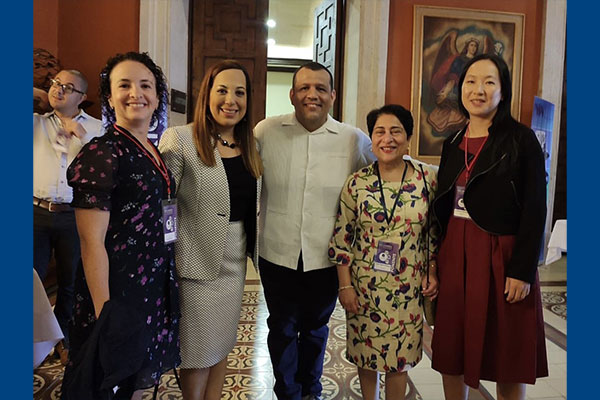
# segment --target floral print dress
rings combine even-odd
[[[109,282],[110,300],[124,305],[138,316],[145,332],[143,349],[146,353],[141,369],[130,378],[135,389],[150,387],[159,382],[161,374],[175,367],[180,363],[179,348],[179,308],[173,244],[165,244],[162,217],[162,200],[167,198],[167,185],[159,170],[140,148],[141,144],[132,136],[128,137],[111,127],[103,136],[94,139],[84,147],[69,167],[67,175],[73,190],[72,206],[78,208],[93,208],[111,212],[105,239],[105,245],[109,261]],[[74,318],[71,328],[71,355],[77,352],[90,336],[96,319],[92,301],[81,267],[76,279]],[[175,181],[169,172],[171,193],[175,193]]]
[[[436,171],[431,166],[407,159],[414,166],[414,173],[402,183],[383,181],[383,190],[388,217],[398,196],[399,201],[388,225],[381,199],[381,193],[375,163],[356,172],[348,178],[341,194],[340,206],[329,250],[330,260],[336,265],[350,268],[352,284],[358,296],[359,314],[347,313],[347,359],[361,368],[386,372],[396,372],[405,371],[415,366],[422,357],[423,312],[422,307],[421,282],[426,270],[427,245],[426,241],[429,236],[430,259],[435,252],[436,238],[433,232],[426,236],[425,228],[428,222],[428,207],[437,186]],[[380,239],[399,244],[399,253],[395,272],[384,272],[372,268]],[[427,182],[426,188],[423,173]]]

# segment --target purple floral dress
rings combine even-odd
[[[84,147],[69,167],[67,175],[73,190],[72,206],[79,208],[95,208],[111,212],[105,240],[105,244],[109,260],[109,281],[110,299],[126,304],[145,323],[146,341],[144,347],[147,354],[141,368],[134,376],[129,378],[136,389],[149,387],[159,382],[161,374],[179,365],[179,309],[173,245],[164,243],[161,201],[167,198],[167,185],[162,175],[152,162],[133,141],[111,127],[104,136],[94,139]],[[74,319],[71,326],[71,361],[90,335],[96,320],[92,300],[80,266],[76,279]],[[175,193],[175,181],[169,172],[171,183],[171,193]]]
[[[349,177],[341,192],[340,206],[329,250],[330,261],[336,265],[350,268],[351,281],[358,296],[359,310],[357,314],[347,313],[347,359],[361,368],[383,372],[405,371],[417,365],[422,356],[423,312],[422,308],[421,281],[425,272],[427,254],[426,233],[424,228],[427,224],[429,203],[433,198],[437,185],[436,171],[431,166],[413,161],[414,173],[402,183],[383,181],[383,190],[388,214],[399,195],[399,201],[390,223],[386,221],[377,174],[372,164],[356,172]],[[372,266],[380,240],[393,241],[400,246],[396,273],[377,271]],[[430,257],[436,249],[436,236],[430,231],[429,239]],[[423,172],[427,181],[427,191],[423,178]]]

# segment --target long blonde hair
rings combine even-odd
[[[214,151],[217,141],[217,126],[209,107],[210,92],[213,86],[215,77],[222,71],[230,69],[238,69],[244,73],[246,80],[246,115],[234,126],[234,140],[239,145],[244,164],[253,177],[257,178],[262,175],[263,167],[260,156],[256,148],[256,144],[252,129],[252,90],[250,77],[245,67],[235,60],[224,60],[210,67],[204,77],[201,84],[194,114],[193,129],[194,142],[200,158],[206,166],[216,166]]]

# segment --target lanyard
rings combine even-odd
[[[381,197],[381,201],[386,220],[389,226],[390,222],[391,223],[395,210],[400,198],[400,194],[402,191],[402,185],[404,181],[408,168],[408,164],[405,160],[405,167],[402,175],[400,189],[395,200],[393,207],[389,216],[388,217],[387,208],[385,204],[385,198],[380,174],[378,164],[376,165],[376,169]]]
[[[468,159],[468,139],[469,129],[467,126],[467,131],[465,134],[465,152],[464,152],[466,172],[466,181],[468,181],[472,169],[479,155],[489,136],[490,135],[486,136],[483,142],[477,151],[474,157],[469,164]]]
[[[159,163],[157,163],[155,158],[151,155],[145,147],[139,143],[139,141],[133,138],[130,134],[125,131],[120,129],[115,122],[114,128],[130,140],[143,152],[145,156],[149,158],[150,160],[159,171],[165,180],[167,184],[167,189],[168,197],[169,201],[171,197],[171,191],[170,186],[171,184],[166,165],[160,156],[160,154],[158,155]]]

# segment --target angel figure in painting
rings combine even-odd
[[[435,103],[435,107],[426,119],[436,134],[443,135],[447,132],[451,132],[461,128],[466,123],[466,119],[462,113],[458,110],[458,93],[456,89],[456,85],[459,77],[465,64],[478,53],[480,45],[479,41],[475,37],[471,37],[466,40],[462,49],[459,54],[456,45],[456,41],[458,33],[456,30],[451,30],[442,41],[435,60],[430,86]]]
[[[467,36],[460,53],[457,47],[457,39],[460,33],[456,30],[450,30],[443,38],[436,57],[430,83],[431,95],[436,106],[427,117],[427,122],[431,125],[434,135],[445,136],[463,127],[467,121],[463,114],[458,109],[458,94],[457,83],[460,75],[466,63],[478,54],[483,53],[495,54],[501,57],[505,47],[501,41],[495,41],[488,35]]]

